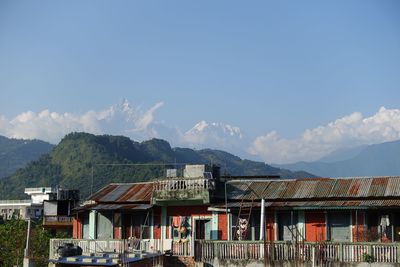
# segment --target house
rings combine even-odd
[[[53,194],[48,199],[43,201],[43,227],[47,229],[58,230],[66,230],[72,233],[72,222],[71,211],[79,205],[79,201],[80,199],[79,194],[79,190],[72,190],[60,188],[56,188]]]
[[[29,195],[32,199],[22,200],[0,200],[0,217],[4,220],[9,220],[13,218],[18,219],[37,219],[43,216],[43,202],[50,199],[53,194],[55,193],[55,189],[50,187],[41,187],[37,188],[25,188],[25,194]]]
[[[247,204],[254,200],[253,207],[255,211],[251,226],[253,232],[257,230],[261,199],[264,199],[267,240],[284,241],[292,241],[292,240],[313,242],[328,241],[359,242],[396,242],[400,240],[400,177],[369,177],[365,178],[331,178],[261,181],[251,181],[247,180],[227,182],[227,206],[231,211],[230,215],[233,222],[238,213],[238,201],[246,200]],[[215,205],[215,207],[225,207],[225,205]]]
[[[71,265],[87,262],[105,262],[109,265],[122,265],[122,259],[127,259],[131,265],[144,254],[158,256],[166,253],[179,257],[186,257],[192,260],[191,265],[206,261],[212,266],[234,265],[243,260],[248,264],[263,265],[265,260],[273,262],[299,260],[304,263],[327,261],[342,262],[362,262],[365,255],[370,255],[375,261],[390,262],[400,262],[399,254],[400,250],[396,243],[400,238],[400,177],[338,178],[322,178],[286,180],[273,177],[220,177],[218,170],[202,165],[187,165],[183,171],[181,177],[175,177],[175,171],[169,172],[170,177],[144,183],[109,184],[90,197],[86,205],[77,208],[73,223],[73,240],[51,240],[50,262],[67,264],[66,259],[58,257],[54,251],[57,246],[68,241],[88,249],[94,243],[104,252],[100,258],[95,251],[86,249],[81,257],[70,258]]]

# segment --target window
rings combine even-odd
[[[299,234],[300,234],[297,228],[298,218],[298,214],[295,210],[290,212],[281,212],[277,213],[278,229],[278,240],[285,241],[295,240],[298,239]]]
[[[347,242],[351,240],[350,223],[350,213],[348,212],[333,212],[328,214],[329,232],[328,230],[329,237],[331,241],[347,241]]]

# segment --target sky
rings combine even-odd
[[[316,160],[336,150],[400,139],[400,2],[396,0],[282,1],[27,1],[5,0],[0,2],[0,135],[16,138],[41,139],[56,144],[70,131],[84,131],[96,134],[121,134],[138,141],[154,138],[164,138],[174,146],[222,149],[245,158],[257,159],[270,163],[285,163]]]

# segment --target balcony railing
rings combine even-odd
[[[108,240],[94,239],[51,239],[50,242],[49,259],[55,260],[58,259],[57,248],[67,243],[71,243],[82,248],[82,255],[97,255],[111,253],[116,253],[120,255],[123,255],[127,253],[144,253],[148,252],[153,253],[168,251],[172,250],[172,239],[159,240],[161,239],[145,239],[140,241],[140,239],[112,239]]]
[[[400,244],[396,243],[340,243],[334,242],[320,243],[298,242],[300,243],[280,242],[246,241],[195,241],[195,257],[196,261],[206,262],[214,259],[231,260],[256,260],[264,260],[264,256],[269,261],[294,261],[319,263],[328,262],[363,262],[369,260],[373,262],[400,263]]]
[[[31,204],[32,202],[32,200],[0,200],[0,204],[4,205],[8,205],[8,204],[12,205],[21,204]]]
[[[211,191],[215,189],[215,181],[211,179],[200,177],[202,178],[176,178],[165,180],[160,180],[154,183],[154,189],[152,195],[152,204],[159,204],[163,205],[167,202],[174,203],[172,202],[188,201],[199,204],[205,204],[210,202]]]
[[[43,219],[43,225],[46,226],[72,226],[73,219],[72,217],[64,216],[44,216]]]
[[[154,190],[159,191],[159,190],[166,191],[190,190],[199,191],[210,190],[214,189],[215,185],[215,181],[211,179],[205,178],[172,178],[174,179],[160,180],[154,183]]]
[[[382,263],[400,263],[400,243],[342,243],[336,242],[318,243],[304,242],[294,243],[279,241],[274,242],[252,241],[223,241],[197,240],[193,243],[189,242],[180,243],[174,242],[170,239],[162,240],[158,239],[134,240],[100,240],[78,239],[51,239],[50,244],[49,259],[58,259],[57,248],[67,243],[71,243],[82,248],[84,255],[92,254],[97,255],[107,253],[116,253],[123,256],[126,253],[165,252],[169,251],[173,256],[194,256],[196,261],[201,262],[210,262],[216,259],[228,261],[264,261],[265,256],[267,261],[312,262],[316,264],[320,264],[328,262],[344,262],[351,263],[368,261]],[[194,243],[194,250],[191,249]]]

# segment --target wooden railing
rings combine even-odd
[[[155,182],[154,185],[154,190],[170,191],[185,190],[193,190],[197,191],[206,190],[210,190],[214,189],[215,185],[215,181],[211,179],[205,178],[171,178],[173,179],[160,180]]]
[[[299,261],[304,262],[309,261],[313,261],[317,263],[326,262],[361,262],[366,261],[396,263],[400,263],[400,244],[396,243],[349,243],[329,242],[319,243],[301,242],[295,243],[278,241],[274,242],[252,241],[207,241],[203,240],[195,242],[195,251],[194,253],[196,261],[209,261],[214,259],[233,260],[262,260],[266,257],[268,261]]]
[[[43,219],[43,225],[46,226],[72,226],[73,217],[63,216],[44,216]]]

